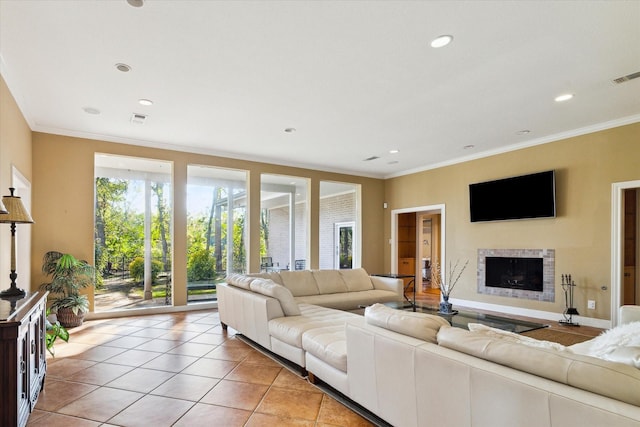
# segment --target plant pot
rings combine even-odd
[[[85,313],[79,311],[76,316],[70,308],[59,308],[56,313],[57,319],[60,323],[60,324],[66,328],[71,328],[81,326],[85,317]]]

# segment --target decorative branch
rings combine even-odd
[[[442,278],[441,272],[441,268],[439,262],[434,262],[432,269],[432,280],[440,289],[442,295],[448,297],[458,282],[463,272],[466,268],[470,260],[465,261],[464,265],[458,270],[460,261],[461,260],[457,260],[455,264],[449,263],[448,279],[448,283],[443,283]]]

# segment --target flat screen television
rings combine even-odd
[[[556,216],[555,190],[555,171],[551,170],[537,173],[478,183],[469,184],[470,208],[470,222],[496,221],[538,218],[548,218]]]

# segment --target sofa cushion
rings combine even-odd
[[[437,342],[436,337],[438,330],[443,326],[450,327],[449,322],[440,316],[417,312],[411,312],[393,309],[381,304],[375,304],[365,309],[365,319],[367,323],[373,325],[387,329],[409,336],[433,343]]]
[[[274,282],[268,279],[262,279],[256,278],[250,282],[250,289],[254,292],[275,298],[279,301],[285,316],[296,316],[301,314],[300,310],[290,291],[285,287]]]
[[[278,340],[295,347],[302,349],[302,336],[307,331],[318,328],[323,328],[329,326],[344,326],[347,319],[360,318],[356,314],[308,304],[298,304],[301,311],[301,316],[295,316],[275,318],[270,320],[268,326],[270,335]]]
[[[328,294],[349,292],[347,286],[338,270],[313,270],[312,273],[316,282],[316,284],[320,294]]]
[[[261,278],[265,279],[269,279],[273,281],[278,284],[283,285],[279,272],[271,271],[270,272],[266,272],[254,273],[247,274],[248,277]]]
[[[356,269],[344,269],[338,270],[349,291],[358,291],[369,290],[373,289],[373,284],[366,271],[366,270],[360,268]]]
[[[469,323],[467,326],[470,331],[484,335],[493,338],[535,347],[542,348],[553,349],[559,351],[570,351],[567,347],[561,344],[549,341],[541,340],[515,333],[477,323]]]
[[[304,270],[300,271],[281,271],[280,276],[283,285],[289,289],[294,296],[318,295],[319,291],[314,276],[310,270]]]
[[[640,394],[636,391],[640,389],[640,371],[628,365],[607,361],[592,357],[575,354],[567,351],[558,351],[532,347],[493,338],[459,328],[440,328],[437,335],[438,345],[448,348],[515,369],[615,399],[640,407]]]
[[[231,274],[226,277],[225,281],[229,284],[248,290],[250,290],[250,283],[256,278],[247,276],[240,274]]]
[[[302,337],[302,345],[303,349],[329,365],[344,372],[347,372],[347,362],[346,333],[344,325],[338,325],[312,329],[304,333]]]
[[[383,290],[374,289],[365,291],[347,292],[332,294],[324,294],[299,297],[294,297],[298,303],[313,304],[341,310],[356,310],[376,303],[380,303],[396,301],[398,296],[395,292]]]

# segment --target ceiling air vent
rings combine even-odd
[[[143,114],[135,113],[134,112],[131,118],[131,123],[135,124],[142,125],[144,124],[147,118],[147,116]]]
[[[362,161],[370,161],[374,160],[379,159],[379,156],[372,156],[367,158],[366,158]]]
[[[614,79],[613,80],[614,83],[619,84],[635,79],[640,77],[640,71],[631,74]]]

